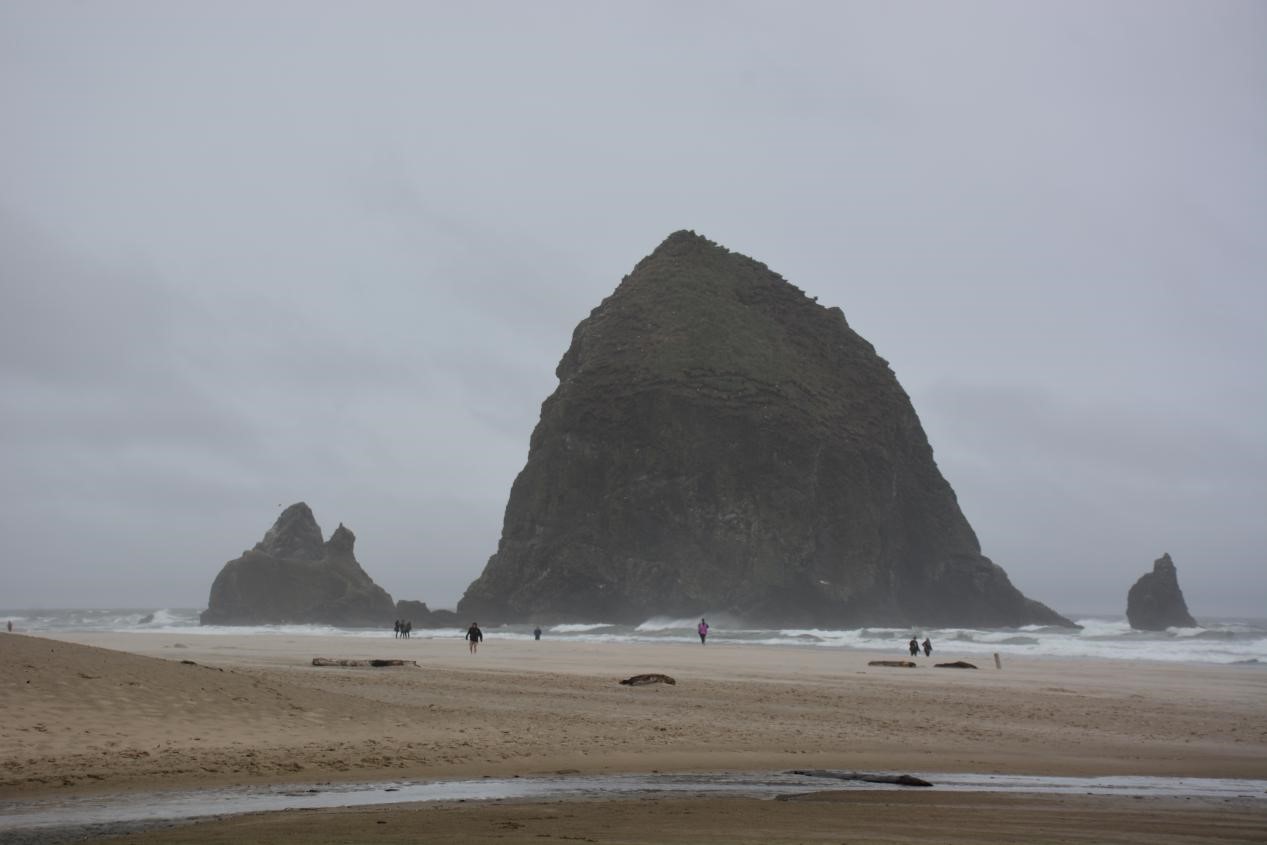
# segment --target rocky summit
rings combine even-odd
[[[557,370],[558,388],[543,404],[525,466],[511,488],[498,549],[459,603],[459,615],[491,622],[570,621],[638,622],[654,615],[688,616],[725,613],[743,621],[801,626],[920,625],[995,627],[1033,624],[1073,625],[1061,615],[1019,593],[1001,568],[986,558],[939,469],[915,411],[888,364],[849,326],[840,308],[825,308],[764,265],[686,230],[669,236],[578,326]]]
[[[1197,623],[1189,612],[1177,579],[1177,569],[1167,552],[1154,562],[1153,570],[1140,577],[1128,592],[1127,613],[1128,622],[1133,629],[1160,631],[1173,627],[1197,627]]]
[[[208,609],[201,614],[202,625],[305,624],[376,627],[392,625],[396,607],[389,594],[373,582],[354,557],[355,534],[341,524],[326,542],[309,506],[301,502],[288,507],[255,547],[224,566],[212,584]]]

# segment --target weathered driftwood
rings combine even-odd
[[[336,659],[317,657],[312,660],[312,666],[342,666],[357,667],[361,666],[378,667],[401,666],[417,666],[416,661],[399,659]]]
[[[973,669],[978,669],[976,665],[963,661],[957,661],[953,662],[935,664],[935,668],[950,668]]]
[[[914,668],[918,666],[915,662],[907,660],[874,660],[868,662],[868,666],[895,667]]]
[[[194,661],[185,659],[178,662],[183,665],[198,666],[201,668],[222,672],[226,671],[221,667],[202,666]],[[83,677],[89,677],[91,676],[83,675]]]
[[[906,774],[900,775],[886,775],[856,772],[845,772],[826,770],[795,770],[790,773],[804,776],[821,777],[841,780],[858,781],[872,783],[880,783],[920,787],[929,787],[933,784],[923,779]]]
[[[675,679],[667,675],[655,673],[637,675],[619,681],[620,684],[634,686],[662,683],[673,685],[677,684]]]

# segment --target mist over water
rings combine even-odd
[[[1074,616],[1082,630],[1037,626],[1008,629],[866,627],[851,629],[748,628],[724,615],[705,615],[710,622],[709,648],[728,644],[879,651],[905,655],[909,638],[930,639],[934,646],[933,661],[988,658],[996,652],[1002,655],[1267,665],[1267,618],[1206,618],[1199,627],[1153,632],[1132,630],[1123,616]],[[65,632],[157,632],[194,636],[243,635],[332,636],[373,639],[394,637],[391,628],[346,628],[318,625],[199,626],[199,609],[179,608],[92,609],[0,610],[0,620],[12,621],[15,631],[35,634]],[[699,645],[695,628],[700,618],[653,617],[639,624],[567,623],[543,626],[542,641],[580,641],[592,643],[678,643]],[[532,640],[534,624],[485,627],[487,639]],[[414,629],[414,639],[462,639],[465,628]]]

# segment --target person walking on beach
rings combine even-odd
[[[923,650],[926,657],[931,656],[932,646],[930,639],[926,637],[923,642],[922,645]]]
[[[918,656],[920,648],[919,645],[918,640],[913,636],[908,644],[910,656]]]
[[[710,629],[708,623],[702,617],[699,624],[697,627],[697,631],[700,638],[701,644],[706,644],[706,638]]]
[[[538,641],[541,639],[542,630],[539,626],[534,629],[534,639]]]
[[[394,630],[395,632],[395,638],[399,639],[401,635],[401,620],[395,620]]]
[[[473,654],[477,653],[478,645],[483,640],[483,634],[477,622],[473,622],[467,632],[465,637],[469,642],[469,652]]]

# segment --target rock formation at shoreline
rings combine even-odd
[[[459,621],[457,614],[453,611],[442,609],[431,610],[425,602],[414,600],[400,600],[396,602],[395,617],[413,623],[414,627],[421,629],[464,627]]]
[[[212,585],[208,609],[199,617],[203,625],[320,624],[354,627],[390,627],[396,607],[389,594],[373,582],[354,557],[355,535],[341,524],[326,543],[309,507],[302,501],[287,508],[256,546],[222,568]]]
[[[1197,627],[1197,623],[1189,612],[1177,579],[1177,570],[1168,552],[1154,562],[1153,570],[1141,576],[1129,590],[1126,614],[1131,627],[1135,629],[1159,631],[1172,627],[1183,628]]]
[[[557,370],[559,387],[543,404],[526,465],[512,486],[498,549],[459,604],[458,615],[492,622],[570,620],[633,622],[652,616],[727,612],[749,622],[825,626],[926,624],[989,627],[1031,624],[1073,625],[1049,608],[1020,594],[1000,567],[981,555],[978,541],[936,464],[917,415],[888,365],[849,325],[840,309],[822,307],[766,266],[683,230],[663,241],[577,328]]]

